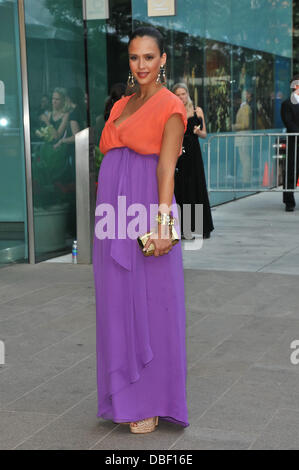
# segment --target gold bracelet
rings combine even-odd
[[[166,213],[159,213],[157,217],[156,218],[156,222],[157,220],[158,224],[165,225],[174,225],[176,219],[173,216]]]

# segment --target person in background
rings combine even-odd
[[[239,136],[241,137],[235,137],[235,146],[238,150],[239,157],[242,168],[242,185],[245,187],[251,185],[251,167],[252,163],[251,158],[251,141],[249,137]],[[252,100],[252,94],[250,90],[244,91],[245,96],[236,115],[236,122],[232,126],[232,130],[242,133],[242,134],[252,130],[252,110],[250,104]]]
[[[60,147],[65,148],[68,161],[68,170],[64,176],[63,185],[59,182],[55,183],[63,192],[68,193],[69,208],[68,221],[68,230],[72,237],[76,236],[75,228],[76,226],[76,203],[75,199],[76,183],[75,149],[75,135],[86,127],[86,110],[85,95],[80,87],[72,87],[67,91],[69,115],[65,134],[54,146],[55,150]]]
[[[123,83],[117,83],[111,86],[110,94],[107,100],[105,105],[104,116],[105,121],[109,120],[110,112],[115,102],[127,95],[126,94],[126,85]]]
[[[287,133],[299,133],[299,73],[292,78],[290,82],[292,92],[291,97],[283,102],[281,108],[281,118],[287,130]],[[284,176],[283,181],[283,189],[295,189],[299,174],[299,137],[290,137],[288,139],[288,146],[287,163]],[[283,202],[285,205],[285,209],[288,213],[294,211],[296,204],[293,192],[283,192]],[[296,150],[296,138],[297,140],[297,153]],[[295,160],[295,154],[297,155]]]
[[[115,83],[110,90],[110,95],[106,98],[104,106],[104,111],[100,114],[96,116],[95,133],[95,141],[98,143],[104,126],[106,122],[109,118],[111,110],[114,104],[120,99],[126,95],[126,85],[122,83]]]
[[[43,95],[40,100],[39,104],[38,105],[32,114],[30,124],[31,137],[32,141],[35,141],[37,136],[36,131],[41,129],[41,128],[46,126],[46,124],[44,120],[43,115],[48,116],[50,112],[50,103],[49,98],[47,95]]]
[[[70,103],[69,108],[69,112],[66,132],[65,136],[60,139],[53,147],[56,148],[63,144],[68,144],[72,145],[74,151],[75,134],[86,127],[86,107],[84,93],[81,88],[77,87],[73,87],[68,90],[68,98]]]
[[[65,112],[65,108],[66,94],[64,88],[55,88],[52,97],[52,110],[47,116],[44,112],[40,119],[48,126],[51,125],[54,127],[55,137],[55,141],[54,143],[58,142],[61,137],[64,136],[68,122],[69,114]]]
[[[186,109],[188,121],[187,129],[184,136],[183,147],[184,151],[178,160],[176,169],[175,188],[176,203],[181,207],[181,228],[182,238],[190,238],[183,233],[183,204],[191,204],[191,232],[195,232],[195,204],[203,204],[203,238],[210,238],[210,234],[214,229],[209,199],[206,185],[206,181],[204,167],[200,145],[198,137],[205,139],[207,135],[203,110],[199,107],[194,108],[186,83],[178,83],[174,85],[172,92],[184,103]]]
[[[42,114],[48,115],[50,111],[50,103],[48,95],[43,95],[41,99],[39,109],[38,108],[39,118],[40,118]]]

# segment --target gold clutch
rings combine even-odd
[[[148,232],[142,236],[139,236],[137,239],[139,245],[141,249],[144,256],[150,256],[154,254],[155,248],[154,244],[152,242],[150,245],[147,250],[148,251],[143,251],[143,249],[151,235],[155,232],[152,231]],[[173,246],[179,242],[179,238],[177,233],[173,226],[172,228],[171,233],[171,240]]]

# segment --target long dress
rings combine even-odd
[[[114,121],[120,116],[130,97],[125,97],[114,104],[101,136],[100,149],[104,156],[99,172],[93,253],[93,262],[96,304],[96,335],[98,410],[97,416],[117,422],[130,422],[156,416],[184,427],[189,426],[186,391],[187,368],[185,336],[185,299],[181,241],[166,255],[144,257],[137,242],[136,237],[153,228],[156,212],[151,217],[149,204],[159,204],[156,169],[159,158],[164,128],[169,116],[177,113],[181,115],[186,129],[187,120],[185,108],[176,96],[163,87],[132,115],[116,127]],[[142,204],[146,209],[146,226],[136,232],[133,238],[125,234],[124,238],[117,237],[121,210],[119,196],[123,197],[125,210],[132,204]],[[101,209],[111,207],[115,212],[115,239],[111,235],[105,238],[98,234],[101,222],[108,212]],[[173,195],[173,214],[177,219],[176,201]],[[132,216],[126,216],[126,222],[132,221]],[[180,235],[179,227],[175,227]]]
[[[214,228],[209,200],[206,183],[205,173],[201,150],[198,137],[193,131],[194,127],[202,124],[202,118],[199,119],[195,111],[194,115],[188,118],[187,129],[185,133],[183,143],[184,153],[179,157],[176,168],[175,179],[175,195],[177,203],[181,209],[181,215],[183,215],[183,204],[191,204],[191,231],[194,232],[196,228],[195,221],[196,216],[195,211],[195,204],[202,204],[203,213],[203,225],[200,229],[203,235],[207,236]],[[181,217],[181,231],[183,234],[183,217]]]

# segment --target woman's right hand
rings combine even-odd
[[[158,224],[158,230],[155,230],[153,238],[151,237],[149,238],[144,247],[142,250],[147,251],[152,242],[153,243],[155,247],[154,256],[158,257],[163,255],[169,253],[173,246],[171,240],[170,226],[166,225]]]

